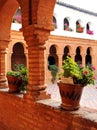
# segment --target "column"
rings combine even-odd
[[[46,48],[45,47],[45,42],[47,39],[48,34],[46,34],[45,30],[43,31],[44,30],[40,30],[42,31],[35,29],[34,36],[32,30],[34,30],[34,28],[30,29],[25,32],[25,38],[26,42],[28,46],[28,67],[29,73],[28,88],[27,95],[26,93],[25,98],[32,98],[33,100],[37,100],[46,99],[50,98],[50,95],[46,93],[45,89],[46,89],[47,86],[45,84],[45,61],[44,54],[45,54],[44,52]],[[26,32],[30,32],[31,30],[32,34],[30,33],[26,33]],[[36,31],[36,35],[35,33]],[[29,35],[30,34],[32,35]]]
[[[62,58],[63,54],[58,54],[58,57],[59,61],[58,66],[61,71],[62,68]]]
[[[75,61],[75,54],[71,54],[71,58]]]
[[[81,54],[82,58],[82,66],[85,67],[86,63],[85,62],[86,54]]]
[[[0,49],[0,88],[4,88],[7,87],[7,82],[6,73],[7,59],[7,49]]]

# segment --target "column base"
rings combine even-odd
[[[51,97],[51,95],[49,94],[47,94],[46,90],[45,92],[46,86],[35,86],[30,89],[28,89],[28,90],[24,97],[27,98],[32,98],[34,101],[46,99],[50,99]]]
[[[6,79],[0,79],[0,89],[7,88],[8,88],[8,84]]]

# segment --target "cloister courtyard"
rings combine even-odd
[[[48,64],[50,65],[53,63],[57,65],[61,68],[62,65],[62,61],[66,56],[69,53],[72,58],[79,62],[79,61],[85,66],[89,62],[97,67],[97,59],[96,57],[97,53],[96,22],[94,22],[96,18],[97,13],[92,13],[79,8],[75,8],[70,5],[64,4],[66,6],[63,6],[63,2],[59,0],[58,1],[54,0],[0,0],[0,62],[0,130],[97,130],[97,87],[97,83],[93,86],[90,85],[84,88],[80,104],[80,108],[75,111],[69,111],[61,109],[61,101],[59,91],[57,84],[52,84],[47,82],[51,80],[51,74],[48,68]],[[21,62],[27,66],[28,70],[28,80],[27,91],[22,93],[10,93],[8,88],[8,84],[6,76],[7,71],[11,70],[13,65],[16,63],[21,63]],[[17,9],[21,10],[21,14],[22,20],[22,24],[21,28],[17,31],[11,29],[11,24],[17,19],[13,19],[14,14]],[[83,20],[86,29],[89,31],[91,23],[93,23],[93,35],[88,34],[85,29],[83,33],[76,32],[75,23],[80,25]],[[63,21],[68,23],[69,26],[71,17],[71,24],[74,30],[70,31],[64,30],[63,25]],[[52,22],[53,16],[56,18],[57,26],[58,28],[55,29]],[[78,16],[79,11],[80,17],[84,16],[82,20],[78,19],[76,15]],[[64,16],[64,12],[68,11],[72,12]],[[58,9],[56,11],[55,7],[56,1]],[[93,19],[88,19],[90,15]],[[60,14],[63,14],[62,18]],[[75,17],[72,16],[75,15]]]

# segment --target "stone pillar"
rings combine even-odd
[[[0,49],[0,88],[4,88],[7,87],[7,82],[6,73],[7,59],[7,49]]]
[[[82,58],[82,65],[84,68],[86,64],[85,63],[86,54],[81,54]]]
[[[48,68],[48,62],[49,52],[47,55],[46,52],[44,56],[45,58],[45,83],[51,83],[51,73]]]
[[[96,59],[95,54],[91,54],[92,64],[94,66],[97,66],[96,63]],[[97,68],[97,67],[96,67],[96,68]]]
[[[44,45],[46,40],[47,40],[47,37],[49,33],[45,33],[48,31],[45,32],[45,30],[39,30],[35,29],[34,35],[32,31],[33,29],[34,31],[34,28],[30,28],[28,31],[24,32],[26,42],[28,46],[28,65],[29,75],[29,79],[28,90],[25,96],[25,98],[30,98],[30,97],[34,100],[38,100],[50,98],[50,95],[46,93],[45,89],[46,89],[47,86],[45,84],[45,65],[44,50],[46,49]],[[36,35],[35,33],[36,31]],[[29,35],[30,34],[32,35]]]
[[[58,66],[61,72],[62,68],[62,58],[63,54],[58,54],[58,57],[59,61]]]
[[[71,58],[75,61],[75,54],[71,54],[71,56],[70,54]]]
[[[30,92],[30,93],[35,100],[48,98],[50,96],[45,94],[47,93],[43,90],[45,90],[47,86],[45,86],[45,73],[44,58],[44,51],[45,47],[44,46],[36,45],[30,45],[32,46],[28,46],[28,57],[29,61],[28,59],[29,66],[28,64],[29,68],[29,81],[28,92]]]

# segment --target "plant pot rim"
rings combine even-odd
[[[77,84],[65,83],[61,81],[57,82],[57,85],[60,84],[66,84],[72,86],[80,86],[85,87],[81,84]]]

